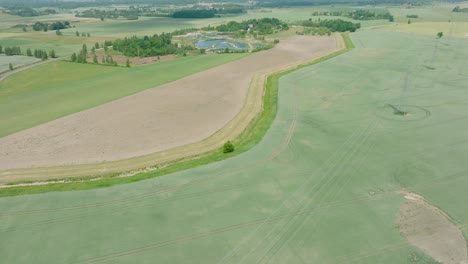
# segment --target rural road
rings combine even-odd
[[[53,58],[55,59],[50,59],[43,61],[41,61],[26,65],[13,69],[15,70],[5,72],[0,74],[0,81],[4,80],[7,77],[11,75],[28,69],[41,65],[55,61],[59,60],[63,60],[65,58]]]

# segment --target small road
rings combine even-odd
[[[0,74],[0,81],[4,80],[7,77],[18,72],[32,68],[47,63],[59,60],[64,58],[53,58],[55,59],[50,59],[43,61],[41,61],[26,65],[16,68],[13,70],[8,71],[1,73]]]

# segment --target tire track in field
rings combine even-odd
[[[97,263],[135,254],[142,253],[149,250],[193,240],[218,234],[259,224],[269,218],[262,218],[259,219],[243,223],[232,225],[216,229],[205,232],[192,235],[180,237],[175,239],[167,240],[147,245],[129,250],[91,259],[77,261],[72,263]],[[303,211],[299,211],[288,214],[280,215],[270,221],[277,221],[287,217],[306,214],[314,212],[318,210],[350,205],[362,202],[366,202],[376,200],[383,198],[401,195],[401,191],[387,191],[389,192],[384,192],[371,196],[362,197],[338,202],[332,203]],[[448,175],[433,181],[428,182],[412,186],[409,188],[428,187],[437,185],[453,178],[454,176],[458,177],[464,172],[460,172]]]
[[[324,166],[325,174],[333,173],[340,160],[352,159],[352,154],[353,148],[349,149],[351,150],[345,151],[344,156],[342,155],[337,161],[333,162],[333,157],[336,154],[332,154],[328,161],[326,163],[330,162],[332,163],[328,169]],[[366,135],[367,128],[360,132],[359,131],[357,138],[353,138],[355,134],[348,138],[342,146],[347,145],[350,141],[349,145],[353,146],[356,142],[361,141],[361,136],[364,143],[367,139],[366,138],[370,135]],[[239,253],[240,249],[245,242],[249,240],[252,235],[256,233],[258,229],[251,233],[248,238],[244,239],[236,248],[232,250],[226,255],[223,258],[219,263],[222,263],[225,259],[230,258],[234,256]],[[373,124],[377,123],[378,120],[375,115],[370,121],[369,127],[371,128]],[[296,193],[300,194],[306,191],[299,188],[296,192],[292,194],[290,198],[293,197]],[[252,252],[255,250],[255,247],[250,250],[248,254],[244,256],[241,260],[241,262]],[[305,183],[302,187],[306,186],[310,179],[305,181]],[[317,184],[314,186],[320,186],[319,190],[324,186]],[[325,177],[325,181],[330,180]],[[271,234],[272,230],[267,236],[267,237]],[[284,201],[283,204],[279,207],[284,206]],[[340,146],[336,152],[341,148]],[[276,211],[271,214],[273,215]],[[334,178],[333,176],[329,178]],[[311,203],[306,203],[309,205]]]
[[[325,204],[325,201],[335,197],[335,198],[341,194],[352,179],[353,178],[349,176],[347,177],[344,175],[340,177],[339,174],[344,174],[348,169],[348,167],[356,172],[362,167],[369,156],[373,148],[376,144],[376,141],[372,141],[362,152],[360,148],[354,156],[363,157],[357,160],[353,160],[348,166],[342,166],[340,172],[339,169],[336,173],[337,181],[332,183],[336,185],[341,186],[335,193],[329,191],[322,195],[317,194],[317,201],[315,201],[319,206]],[[274,239],[277,241],[269,247],[265,253],[256,263],[270,263],[271,259],[287,245],[297,234],[303,227],[307,221],[309,221],[311,217],[315,217],[314,220],[313,228],[315,228],[319,219],[316,219],[317,215],[309,214],[303,220],[299,222],[299,226],[297,227],[294,226],[294,222],[287,228],[285,232],[279,234],[279,239]],[[288,231],[292,228],[292,234]],[[372,134],[372,130],[369,136],[369,138]],[[329,190],[332,190],[331,185]],[[312,200],[308,203],[311,204]],[[325,190],[327,191],[327,187]]]
[[[345,201],[338,202],[314,208],[306,210],[300,210],[280,215],[273,218],[268,217],[254,220],[238,224],[223,227],[200,233],[168,240],[157,242],[125,251],[111,254],[95,258],[77,261],[71,263],[96,263],[136,254],[166,246],[194,240],[211,236],[255,225],[262,223],[266,220],[269,222],[274,222],[286,218],[298,215],[305,215],[317,211],[337,207],[344,206],[365,201],[375,200],[386,197],[397,195],[399,195],[399,192],[388,192],[372,196],[373,197],[365,197],[352,199]]]
[[[345,154],[345,158],[337,161],[331,170],[326,171],[326,175],[330,174],[330,180],[321,185],[318,191],[310,192],[312,193],[312,197],[305,198],[299,202],[299,206],[303,210],[311,206],[315,202],[321,203],[320,200],[324,201],[326,199],[319,199],[331,195],[333,188],[331,187],[338,184],[333,180],[342,181],[347,179],[344,175],[340,176],[340,171],[343,167],[343,164],[350,164],[355,163],[356,159],[353,159],[354,156],[361,152],[362,145],[366,143],[367,139],[372,135],[374,128],[376,128],[378,121],[377,116],[374,116],[369,122],[370,131],[368,133],[365,128],[361,134],[364,138],[361,144],[355,147],[353,147]],[[251,253],[259,251],[259,247],[265,249],[259,260],[255,260],[256,264],[262,262],[273,249],[277,247],[280,249],[293,237],[301,230],[310,217],[315,215],[309,215],[304,218],[298,218],[292,217],[282,226],[276,226],[255,246],[240,260],[241,264]],[[405,97],[409,97],[406,94],[409,73],[409,69],[405,76],[402,95],[399,97],[400,103]],[[323,195],[320,191],[324,185],[330,185],[325,188]],[[338,191],[338,195],[345,188],[344,184]],[[276,231],[278,234],[272,238],[270,236],[274,231]],[[262,245],[263,241],[267,241],[268,245],[264,246]],[[276,255],[276,250],[271,256],[269,257]],[[390,97],[384,100],[389,101]],[[362,161],[361,165],[363,164],[365,157]],[[284,237],[288,237],[285,242]],[[368,156],[371,146],[367,154]],[[290,231],[292,228],[292,235]],[[265,261],[268,262],[269,258]],[[275,230],[278,227],[279,229]]]
[[[318,175],[325,174],[312,188],[318,188],[318,192],[330,181],[335,177],[325,177],[334,171],[341,160],[345,160],[351,158],[351,153],[350,152],[354,150],[353,146],[366,138],[365,134],[373,122],[371,122],[363,131],[357,131],[350,136],[329,158],[324,164],[324,165],[313,173]],[[273,218],[280,212],[282,208],[288,208],[287,204],[291,201],[292,205],[296,203],[295,196],[305,194],[305,192],[309,192],[308,186],[313,177],[310,177],[304,181],[302,185],[287,198],[283,202],[269,217]],[[255,236],[261,227],[268,222],[268,217],[266,221],[254,230],[234,248],[225,255],[218,263],[224,263],[229,260],[240,254],[240,251],[245,244]],[[268,232],[264,239],[255,245],[248,248],[248,253],[244,254],[240,262],[241,263],[264,241],[275,231],[279,228],[281,229],[284,225],[279,225],[282,223],[277,223],[277,225]],[[305,202],[305,197],[299,202],[299,206]],[[341,152],[341,148],[348,148],[349,150]],[[299,207],[303,210],[307,207]],[[377,120],[375,116],[374,116],[373,120]],[[325,180],[325,184],[321,183]]]
[[[287,178],[278,178],[273,176],[273,177],[263,180],[255,181],[253,184],[252,182],[216,188],[205,191],[184,195],[162,199],[152,202],[148,202],[137,204],[128,205],[126,206],[113,209],[106,210],[70,216],[53,219],[50,219],[42,221],[9,228],[0,231],[0,233],[4,233],[22,230],[24,229],[31,228],[43,225],[53,224],[80,219],[85,217],[96,216],[111,213],[122,211],[128,209],[132,209],[140,207],[157,205],[164,204],[170,202],[192,198],[200,197],[205,195],[219,193],[234,190],[245,187],[249,187],[258,184],[288,180]]]
[[[285,218],[301,215],[306,215],[317,211],[356,204],[363,202],[367,202],[395,196],[401,196],[401,191],[387,191],[376,195],[357,198],[327,204],[305,210],[301,210],[276,216],[275,218],[266,217],[238,224],[231,225],[195,234],[162,241],[149,244],[120,252],[113,253],[98,257],[82,260],[73,261],[72,264],[87,263],[96,263],[108,261],[119,258],[146,252],[163,247],[196,240],[248,227],[263,223],[266,219],[270,222],[281,220]],[[367,255],[363,256],[364,253],[375,254],[380,254],[384,252],[373,250],[367,252],[339,257],[340,258],[346,258],[346,260],[350,260],[368,257]],[[384,246],[383,249],[400,245],[408,246],[407,242]],[[435,185],[439,184],[441,179],[439,180],[423,184],[424,185]],[[466,229],[463,225],[459,225],[459,228]],[[452,175],[446,176],[451,178]]]
[[[327,197],[332,191],[334,185],[339,185],[341,180],[346,180],[346,175],[341,175],[343,171],[353,164],[354,164],[361,151],[362,146],[365,145],[372,133],[374,128],[373,124],[367,128],[362,136],[362,139],[358,141],[359,145],[351,149],[340,162],[336,162],[329,170],[325,171],[325,174],[327,179],[325,183],[313,186],[311,191],[308,192],[309,195],[301,201],[300,201],[298,206],[301,210],[305,210],[315,203],[319,206],[323,203],[324,197]],[[296,216],[287,219],[286,223],[280,225],[278,229],[270,231],[268,235],[254,248],[245,256],[248,256],[252,253],[260,251],[264,252],[259,259],[255,260],[255,263],[268,262],[267,256],[274,248],[278,247],[282,248],[288,241],[294,237],[312,215],[307,215],[305,218]],[[241,261],[242,264],[242,261],[247,258],[245,257]],[[256,255],[252,256],[256,259]],[[316,191],[315,188],[319,188]],[[273,231],[277,233],[275,235]],[[271,234],[274,237],[270,237]],[[267,242],[266,246],[264,242]]]

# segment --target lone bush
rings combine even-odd
[[[234,151],[235,149],[235,148],[231,141],[228,141],[224,144],[223,149],[223,153],[229,153]]]

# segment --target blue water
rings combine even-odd
[[[197,43],[195,45],[196,47],[201,48],[207,49],[208,48],[216,48],[220,49],[231,48],[233,47],[227,43],[225,39],[218,39],[214,40],[201,40]]]

